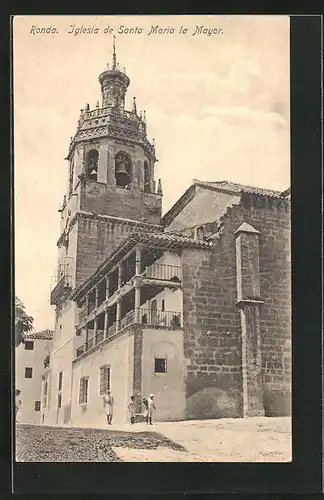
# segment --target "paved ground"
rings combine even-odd
[[[264,417],[256,417],[247,419],[227,419],[196,421],[187,421],[172,423],[168,422],[156,423],[151,428],[183,446],[188,453],[178,452],[170,449],[145,451],[126,449],[114,450],[124,461],[188,461],[211,462],[287,462],[291,461],[291,418],[287,417],[270,418]],[[125,430],[132,427],[137,431],[145,429],[145,424],[136,424],[135,426],[122,426]]]
[[[116,461],[163,462],[167,461],[196,462],[284,462],[291,461],[291,419],[287,417],[271,418],[261,417],[246,419],[228,419],[175,422],[160,422],[148,427],[146,424],[122,425],[113,424],[109,429],[82,428],[37,426],[29,426],[21,424],[17,426],[17,461]]]

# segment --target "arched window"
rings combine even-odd
[[[98,160],[99,154],[97,150],[93,149],[88,152],[86,156],[86,177],[91,180],[97,181],[98,167]]]
[[[130,158],[128,154],[124,152],[118,152],[115,157],[115,171],[116,187],[128,188],[130,186],[132,179],[132,167]]]
[[[148,163],[147,161],[144,161],[144,192],[148,193],[149,191],[150,193],[150,173]]]
[[[203,240],[204,238],[204,227],[202,226],[200,226],[196,228],[196,239],[199,240]]]

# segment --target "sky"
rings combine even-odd
[[[69,164],[66,160],[70,138],[74,135],[81,108],[88,102],[92,110],[101,98],[98,76],[112,60],[112,35],[116,35],[117,59],[131,80],[126,99],[126,109],[132,109],[132,96],[136,96],[138,111],[146,110],[148,139],[155,138],[157,159],[156,179],[161,178],[163,187],[163,214],[170,208],[195,179],[210,181],[227,180],[271,189],[284,190],[290,185],[290,117],[289,16],[15,16],[13,28],[14,166],[15,238],[15,293],[24,302],[27,312],[34,317],[34,330],[54,327],[54,308],[49,305],[51,283],[57,264],[57,243],[60,229],[60,216],[58,209],[67,190]],[[51,33],[38,33],[42,28],[50,28]],[[89,28],[89,33],[79,33],[82,28]],[[158,26],[156,33],[149,34],[154,26]],[[196,26],[203,28],[196,35]],[[136,33],[126,32],[132,28]]]

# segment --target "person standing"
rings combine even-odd
[[[130,401],[128,405],[128,409],[130,416],[130,423],[133,424],[135,423],[135,397],[133,395],[130,397]]]
[[[156,408],[154,402],[154,396],[155,395],[151,394],[150,395],[147,399],[147,408],[146,423],[152,425],[152,418],[154,410],[156,410]]]
[[[17,416],[21,403],[21,399],[20,401],[19,396],[21,392],[20,390],[16,389],[15,394],[15,400],[16,416],[16,423],[17,421]]]
[[[111,393],[111,391],[107,391],[103,398],[104,400],[104,404],[106,411],[107,418],[107,422],[110,426],[112,424],[113,412],[114,402],[114,398]]]

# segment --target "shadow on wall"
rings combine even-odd
[[[240,392],[235,390],[230,390],[228,391],[213,387],[208,387],[199,391],[187,398],[186,411],[186,419],[201,419],[224,418],[237,418],[242,416],[242,397]]]
[[[263,400],[264,406],[265,416],[271,417],[284,416],[291,416],[291,393],[288,391],[272,390],[265,390],[264,393]]]

